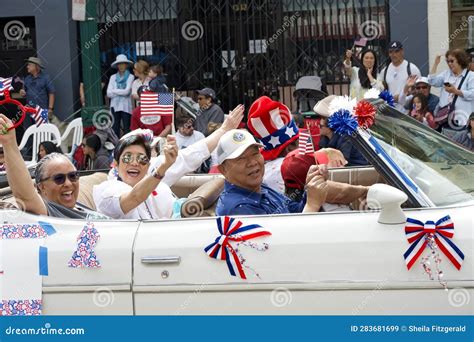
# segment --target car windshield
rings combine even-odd
[[[370,128],[370,132],[390,156],[408,175],[436,206],[450,205],[474,199],[474,154],[450,141],[445,137],[408,116],[386,105],[380,105],[377,112],[376,123]]]

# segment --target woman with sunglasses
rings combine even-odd
[[[114,156],[118,175],[94,187],[93,192],[94,201],[98,210],[102,213],[116,219],[148,219],[171,218],[175,198],[170,188],[175,182],[186,174],[198,168],[204,160],[210,157],[210,153],[215,149],[221,136],[228,131],[237,127],[243,118],[244,106],[238,105],[225,120],[222,127],[206,138],[197,142],[178,152],[175,136],[168,136],[163,155],[150,161],[151,152],[150,145],[152,138],[152,134],[137,133],[133,132],[123,137],[115,149]]]
[[[433,86],[441,89],[439,104],[434,114],[436,119],[438,109],[448,105],[453,106],[452,110],[454,113],[450,122],[451,128],[461,128],[466,125],[469,114],[474,111],[474,74],[468,70],[470,59],[466,52],[460,49],[453,49],[447,51],[445,55],[449,69],[435,75],[438,66],[441,60],[441,56],[437,56],[427,81]]]
[[[36,190],[16,142],[16,136],[15,129],[7,130],[14,125],[5,115],[0,114],[0,126],[2,130],[0,134],[0,143],[4,148],[5,161],[8,166],[7,171],[7,181],[17,202],[21,203],[24,210],[33,214],[67,218],[88,219],[108,219],[103,215],[99,214],[77,202],[79,191],[79,173],[71,162],[65,155],[57,153],[48,154],[38,162],[35,172],[35,178],[37,186]]]

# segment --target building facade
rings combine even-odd
[[[378,52],[380,65],[387,61],[386,49],[390,40],[400,40],[404,44],[406,57],[426,74],[430,64],[432,44],[428,29],[432,25],[429,11],[433,8],[432,1],[422,0],[319,0],[309,1],[287,0],[205,0],[97,0],[98,42],[100,49],[100,65],[103,75],[111,74],[109,67],[117,54],[123,53],[133,60],[144,59],[152,63],[161,63],[167,75],[167,86],[188,93],[206,86],[214,88],[226,111],[239,103],[250,104],[257,96],[266,95],[283,101],[295,110],[293,94],[294,86],[300,77],[317,75],[324,79],[330,93],[343,93],[347,91],[347,79],[342,71],[341,59],[346,49],[352,49],[355,41],[365,37],[368,46]],[[72,7],[70,0],[49,0],[37,5],[31,0],[3,0],[0,16],[0,76],[25,75],[24,59],[35,54],[44,60],[57,89],[56,114],[63,119],[69,117],[80,105],[78,92],[81,68],[80,64],[79,23],[71,19]],[[21,29],[17,40],[11,28],[15,24]],[[433,0],[443,6],[443,0]]]

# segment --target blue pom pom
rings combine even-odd
[[[336,133],[342,135],[352,135],[356,130],[358,126],[358,123],[356,119],[348,110],[344,109],[340,109],[331,115],[328,120],[328,126]]]
[[[394,107],[395,107],[395,102],[393,97],[391,93],[387,90],[383,90],[379,95],[379,98],[383,99],[389,106]]]

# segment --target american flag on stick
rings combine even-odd
[[[150,115],[171,116],[174,114],[174,93],[158,93],[147,91],[142,92],[140,99],[140,111],[142,116]]]
[[[31,115],[35,122],[37,127],[44,123],[48,123],[48,111],[49,110],[45,109],[40,108],[42,107],[36,106],[36,112],[31,114]]]
[[[5,89],[6,90],[11,90],[14,88],[11,86],[12,82],[12,78],[1,78],[0,76],[0,96],[4,96]]]
[[[311,154],[315,152],[311,135],[310,131],[306,129],[300,129],[299,134],[299,153],[300,155]]]

